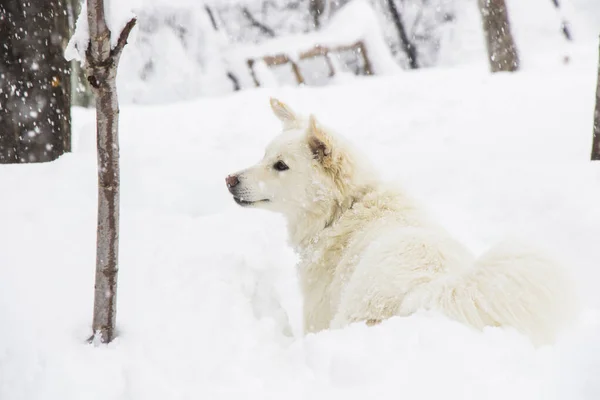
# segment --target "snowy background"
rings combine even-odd
[[[204,96],[228,94],[233,90],[233,85],[223,72],[225,67],[235,71],[243,87],[251,84],[243,69],[231,61],[248,47],[256,51],[255,45],[269,42],[270,36],[250,24],[242,10],[248,10],[254,19],[269,27],[279,39],[290,39],[285,42],[290,48],[299,35],[314,32],[315,28],[309,15],[308,0],[213,0],[202,2],[194,0],[129,0],[139,19],[139,26],[134,30],[133,39],[123,56],[119,73],[121,100],[138,104],[165,103]],[[396,0],[409,37],[417,49],[419,65],[423,67],[454,67],[466,64],[485,63],[485,49],[477,0]],[[553,0],[507,0],[512,28],[524,65],[550,66],[560,62],[574,44],[566,41],[561,31],[561,23],[564,18],[569,22],[575,44],[597,36],[600,25],[600,4],[595,0],[561,0],[559,11],[554,7]],[[397,29],[392,21],[386,0],[364,0],[371,7],[378,24],[378,28],[398,65],[407,69],[407,60],[399,42]],[[331,0],[321,19],[324,28],[347,3],[357,3],[361,1]],[[343,20],[351,32],[363,21]],[[287,77],[280,77],[280,82],[292,83],[291,73],[288,66]],[[207,12],[208,6],[218,27],[216,33]],[[537,54],[549,52],[548,57],[536,58]],[[313,70],[322,70],[325,66],[311,65]],[[304,74],[310,76],[313,71],[309,68]]]
[[[0,255],[0,400],[162,399],[350,399],[597,400],[600,392],[600,166],[589,163],[600,16],[597,0],[572,0],[567,8],[575,40],[568,43],[560,33],[560,18],[550,0],[507,0],[513,29],[523,64],[522,72],[489,75],[476,0],[445,1],[455,17],[439,34],[440,44],[423,51],[429,55],[427,68],[374,77],[349,77],[318,87],[273,86],[232,93],[220,64],[218,47],[224,41],[211,35],[202,4],[191,0],[155,0],[138,2],[140,21],[134,40],[125,48],[120,71],[122,192],[118,321],[119,337],[108,346],[94,347],[84,343],[90,333],[95,257],[96,211],[95,120],[93,110],[73,109],[74,152],[48,164],[3,165],[0,171],[1,204]],[[225,188],[224,176],[259,160],[266,144],[280,129],[268,106],[268,97],[277,96],[301,112],[312,112],[360,146],[387,179],[398,180],[476,253],[506,236],[517,236],[547,248],[569,266],[579,285],[583,309],[581,317],[553,346],[537,349],[514,331],[491,328],[482,333],[430,313],[392,319],[375,328],[355,327],[301,337],[300,298],[294,270],[295,256],[287,246],[285,224],[278,215],[236,207]],[[305,20],[281,21],[273,11],[271,25],[289,35],[307,31]],[[258,45],[264,37],[236,37],[234,17],[224,17],[231,42]],[[237,7],[234,2],[217,2],[225,16]],[[404,66],[401,54],[395,54],[398,65]]]

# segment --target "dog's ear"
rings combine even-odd
[[[323,162],[330,158],[332,151],[332,142],[329,136],[319,125],[315,117],[311,114],[309,117],[309,126],[307,134],[308,138],[308,144],[316,159]]]
[[[275,98],[270,98],[270,104],[273,111],[276,116],[285,124],[292,124],[297,120],[297,116],[289,106]]]

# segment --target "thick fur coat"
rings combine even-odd
[[[393,316],[407,316],[419,310],[433,310],[478,329],[488,326],[512,327],[530,337],[535,344],[551,343],[559,331],[575,314],[574,295],[567,274],[558,264],[540,252],[518,243],[501,243],[477,258],[446,231],[428,218],[416,203],[399,188],[389,186],[378,180],[366,161],[340,137],[322,126],[311,115],[308,119],[297,115],[286,105],[272,98],[271,105],[276,116],[282,121],[283,131],[268,147],[262,162],[228,177],[227,184],[237,203],[246,207],[257,207],[282,213],[288,221],[289,242],[300,255],[299,275],[303,298],[304,329],[308,333],[330,328],[340,328],[357,321],[373,325]]]

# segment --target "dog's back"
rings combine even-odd
[[[386,189],[372,191],[340,217],[320,238],[312,258],[303,268],[319,274],[303,276],[307,310],[307,326],[311,326],[311,315],[318,315],[311,307],[322,307],[326,301],[330,327],[341,327],[353,322],[364,321],[370,324],[377,323],[393,316],[407,316],[421,309],[437,310],[454,319],[479,329],[489,326],[511,327],[529,336],[536,345],[552,342],[560,329],[574,314],[572,289],[561,267],[538,251],[516,243],[502,243],[476,260],[468,250],[445,231],[429,221],[414,203],[399,191]],[[319,290],[313,294],[310,282],[318,282]],[[308,330],[318,326],[325,327],[323,320]],[[315,303],[315,295],[321,300]]]

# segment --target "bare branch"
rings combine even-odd
[[[128,38],[130,33],[136,24],[137,20],[136,18],[132,18],[125,26],[121,32],[118,40],[117,44],[111,52],[113,57],[117,58],[121,56],[120,55],[124,47],[127,43]]]
[[[270,37],[275,37],[276,35],[274,31],[274,30],[257,20],[252,14],[247,7],[243,7],[242,10],[243,15],[247,18],[251,25],[257,28],[262,32]]]
[[[415,38],[417,34],[417,30],[419,23],[420,23],[423,16],[423,12],[425,7],[422,5],[419,9],[413,23],[410,35],[410,37]]]
[[[561,23],[561,31],[566,40],[571,41],[573,40],[572,37],[569,23],[564,17]],[[559,0],[552,0],[552,2],[554,6],[557,10],[560,10],[560,5]]]
[[[218,31],[218,25],[216,21],[216,19],[211,9],[208,5],[205,5],[205,9],[211,21],[212,26],[215,31]]]
[[[394,0],[387,0],[388,8],[392,15],[393,20],[399,35],[400,43],[408,59],[409,65],[411,69],[417,69],[419,66],[417,58],[417,50],[415,46],[411,41],[407,35],[405,26],[396,5]]]

